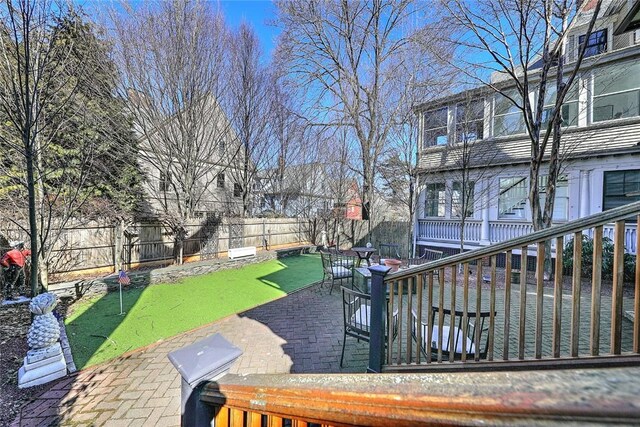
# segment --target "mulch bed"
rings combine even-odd
[[[27,335],[31,321],[31,315],[27,303],[0,307],[0,426],[8,426],[15,419],[22,407],[53,386],[57,381],[46,384],[25,389],[18,389],[18,383],[17,374],[29,349],[27,343]],[[58,303],[57,311],[62,314],[67,310],[67,301],[63,300]]]

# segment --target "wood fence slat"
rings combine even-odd
[[[600,339],[600,322],[601,300],[601,280],[602,270],[603,238],[603,226],[599,226],[594,229],[593,248],[592,283],[591,315],[590,326],[590,352],[593,357],[599,355]]]
[[[253,427],[262,427],[262,414],[255,412],[248,412],[247,415],[250,419],[250,426]]]
[[[536,321],[535,344],[535,358],[539,360],[542,356],[543,318],[544,277],[545,247],[545,242],[537,242],[536,267]]]
[[[615,222],[614,235],[614,255],[613,278],[612,303],[611,324],[611,353],[618,355],[621,353],[622,329],[623,305],[624,267],[625,220],[620,220]]]
[[[571,326],[571,337],[570,339],[571,357],[577,357],[579,352],[580,313],[581,283],[582,248],[582,231],[574,233],[573,241],[573,260],[572,283],[572,303]]]
[[[412,344],[413,340],[412,335],[412,330],[411,323],[413,307],[413,296],[415,281],[415,276],[414,276],[407,279],[407,311],[406,309],[407,314],[406,319],[407,319],[406,330],[406,345],[407,363],[412,363]],[[403,313],[399,313],[400,318]]]
[[[231,427],[244,427],[245,417],[245,413],[244,411],[239,409],[231,408]]]
[[[552,341],[553,353],[554,358],[560,358],[561,331],[562,311],[563,274],[563,261],[562,256],[564,245],[564,241],[563,237],[556,237],[556,256],[555,265],[554,288],[554,301]]]
[[[215,415],[214,418],[216,427],[230,427],[230,408],[223,406],[218,406],[215,411]]]
[[[496,276],[497,262],[497,258],[495,255],[491,257],[491,265],[490,288],[490,310],[488,340],[488,350],[487,357],[490,362],[494,359],[494,337],[495,325],[496,303]]]
[[[432,360],[432,337],[433,327],[432,323],[433,307],[432,309],[433,301],[433,290],[434,284],[433,271],[429,271],[428,281],[427,320],[428,325],[427,330],[427,339],[425,343],[426,353],[426,362],[431,364]],[[420,319],[417,320],[420,322]]]
[[[512,263],[512,251],[506,251],[505,268],[505,279],[504,302],[504,308],[505,312],[504,316],[503,349],[503,360],[508,360],[509,356],[509,338],[510,334],[511,300]]]
[[[415,324],[410,327],[415,327],[416,339],[416,363],[421,364],[421,357],[422,353],[421,349],[423,341],[421,322],[422,316],[423,306],[423,302],[422,300],[423,296],[424,274],[422,273],[417,276],[416,292],[417,294],[417,318]]]
[[[640,259],[640,215],[637,216],[636,231],[636,257],[635,280],[634,309],[634,323],[633,346],[633,351],[636,353],[640,353],[640,262],[637,261]]]
[[[389,294],[389,303],[387,309],[387,325],[388,329],[387,334],[387,364],[391,365],[393,358],[393,348],[392,344],[393,340],[393,335],[392,314],[394,310],[394,304],[395,286],[396,282],[392,281],[387,283],[390,287]]]
[[[267,420],[267,426],[270,427],[283,427],[283,418],[276,416],[272,415],[268,415]]]
[[[526,246],[521,247],[520,270],[520,299],[519,328],[518,351],[518,356],[520,360],[524,359],[525,347],[526,319],[526,298],[527,264],[527,257],[528,247]]]
[[[463,317],[462,324],[465,325],[467,324],[468,314],[469,287],[469,280],[470,270],[469,263],[464,263],[463,268]],[[467,355],[466,349],[466,345],[462,345],[462,350],[461,361],[465,363]],[[465,343],[467,342],[467,335],[468,333],[467,328],[463,328],[462,342]]]
[[[479,259],[477,262],[476,289],[476,315],[479,316],[482,310],[481,305],[482,285],[483,279],[482,277],[483,259]],[[480,339],[482,331],[480,327],[474,328],[475,333],[474,342],[477,348],[480,344]],[[474,360],[479,362],[480,353],[479,351],[474,351]],[[476,317],[475,321],[478,322],[479,321],[479,317]],[[463,347],[465,347],[466,341],[463,341]],[[466,325],[464,322],[461,324]]]
[[[437,359],[438,363],[442,363],[443,349],[443,337],[444,313],[444,289],[445,269],[441,268],[439,271],[439,308],[438,325],[438,329],[440,332],[438,335],[438,344]]]
[[[451,265],[451,299],[450,306],[451,312],[455,314],[456,308],[456,292],[457,280],[456,273],[457,265]],[[455,331],[455,327],[449,327],[449,350],[451,350],[454,344],[450,344],[456,342]],[[455,351],[449,351],[449,360],[452,364],[455,359]]]
[[[398,331],[397,348],[396,363],[399,364],[401,363],[402,355],[402,338],[403,314],[403,296],[404,294],[403,279],[396,281],[396,285],[398,290]]]

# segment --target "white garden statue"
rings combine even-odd
[[[27,342],[30,348],[18,373],[18,387],[24,388],[42,384],[67,375],[66,362],[59,342],[60,336],[60,325],[52,312],[57,304],[57,297],[51,293],[44,293],[33,298],[30,303],[29,309],[35,316],[27,336]]]
[[[28,344],[31,349],[41,349],[55,344],[60,339],[60,327],[58,322],[52,312],[57,304],[57,297],[51,293],[45,293],[39,295],[32,299],[29,306],[30,310],[35,316],[28,333],[27,340]]]

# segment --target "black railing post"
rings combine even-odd
[[[221,334],[215,334],[182,348],[175,350],[168,354],[168,358],[180,374],[182,378],[181,387],[181,427],[190,427],[211,426],[214,415],[214,408],[200,401],[200,394],[207,381],[214,381],[225,375],[233,364],[242,354],[241,350],[229,342]]]
[[[386,298],[387,289],[384,280],[386,274],[390,271],[390,267],[380,266],[375,266],[368,268],[371,272],[371,307],[370,330],[369,361],[367,372],[380,373],[382,369],[385,351],[385,334],[386,326],[385,322],[387,305]]]

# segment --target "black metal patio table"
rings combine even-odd
[[[353,247],[352,246],[351,251],[356,252],[357,255],[359,259],[358,260],[358,268],[360,265],[364,259],[369,267],[371,264],[370,259],[371,255],[377,251],[377,249],[368,247]]]

